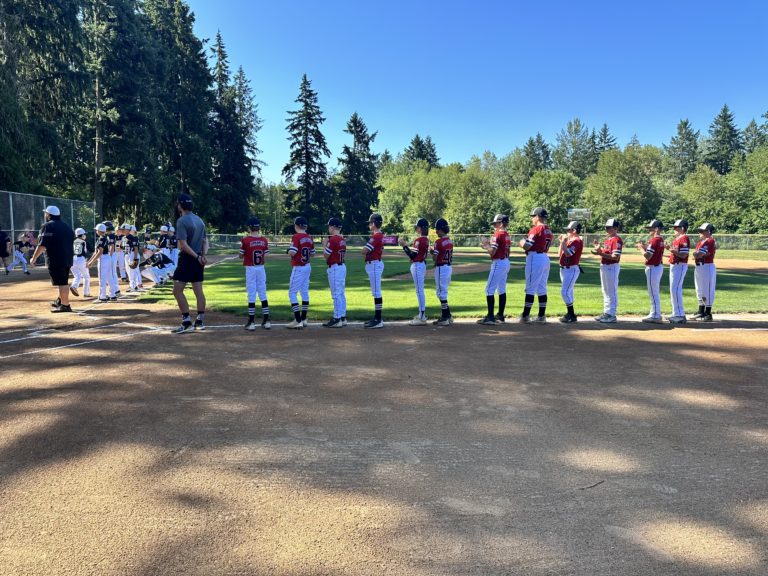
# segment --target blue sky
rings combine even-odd
[[[503,156],[540,131],[550,143],[570,118],[579,117],[591,128],[606,123],[622,145],[636,133],[642,143],[661,144],[673,136],[678,120],[687,117],[703,135],[724,102],[732,109],[741,128],[768,110],[768,2],[742,1],[680,0],[629,2],[528,1],[524,2],[442,0],[438,2],[357,0],[269,2],[238,0],[187,0],[196,15],[196,34],[211,39],[221,30],[233,70],[242,65],[252,84],[264,126],[259,135],[266,181],[277,181],[290,152],[285,130],[287,111],[294,109],[301,76],[307,72],[326,118],[323,130],[333,154],[328,166],[334,167],[342,146],[350,139],[342,132],[352,112],[359,112],[371,131],[379,131],[374,150],[402,151],[415,133],[432,136],[442,162],[465,162],[486,149]]]

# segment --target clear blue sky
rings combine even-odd
[[[623,146],[636,132],[641,142],[659,145],[673,136],[677,122],[686,116],[703,135],[724,103],[728,104],[741,128],[768,110],[768,1],[665,0],[624,1],[489,1],[349,0],[270,2],[242,0],[188,0],[196,16],[196,33],[211,40],[220,29],[234,70],[241,64],[250,78],[264,124],[259,136],[267,181],[278,181],[289,150],[285,129],[288,110],[294,109],[301,76],[307,72],[326,118],[323,130],[333,154],[328,166],[334,167],[341,148],[350,138],[342,132],[351,114],[357,110],[372,131],[379,131],[374,150],[402,151],[415,133],[432,136],[442,162],[465,162],[486,149],[503,156],[540,131],[550,143],[570,118],[579,117],[589,126],[599,128],[605,121]]]

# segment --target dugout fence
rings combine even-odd
[[[72,228],[82,227],[91,233],[95,225],[95,203],[8,191],[0,191],[0,228],[8,233],[11,238],[16,239],[22,234],[29,232],[36,238],[38,232],[44,222],[44,209],[50,205],[56,206],[61,210],[62,220],[70,224]]]

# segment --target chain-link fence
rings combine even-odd
[[[16,239],[22,234],[30,232],[35,238],[44,221],[44,211],[47,206],[57,206],[61,212],[61,218],[73,228],[82,227],[88,231],[92,231],[95,225],[95,206],[94,202],[89,202],[4,191],[0,191],[0,229],[6,231],[11,238]]]

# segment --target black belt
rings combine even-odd
[[[445,263],[443,264],[437,264],[434,266],[439,267],[445,266],[449,266],[452,264]]]
[[[579,265],[574,265],[570,266],[570,265],[568,266],[560,266],[561,269],[570,269],[570,268],[578,266]]]
[[[335,265],[338,266],[340,266],[344,264],[345,263],[331,263],[333,264],[328,264],[328,266],[329,268]]]
[[[366,260],[366,263],[377,262],[377,261],[381,261],[381,259],[372,259],[370,260]]]
[[[653,267],[657,267],[663,265],[661,264],[652,265],[646,264],[646,265],[646,266]]]
[[[706,264],[710,264],[711,263],[703,262],[696,262],[695,266],[701,266]]]

